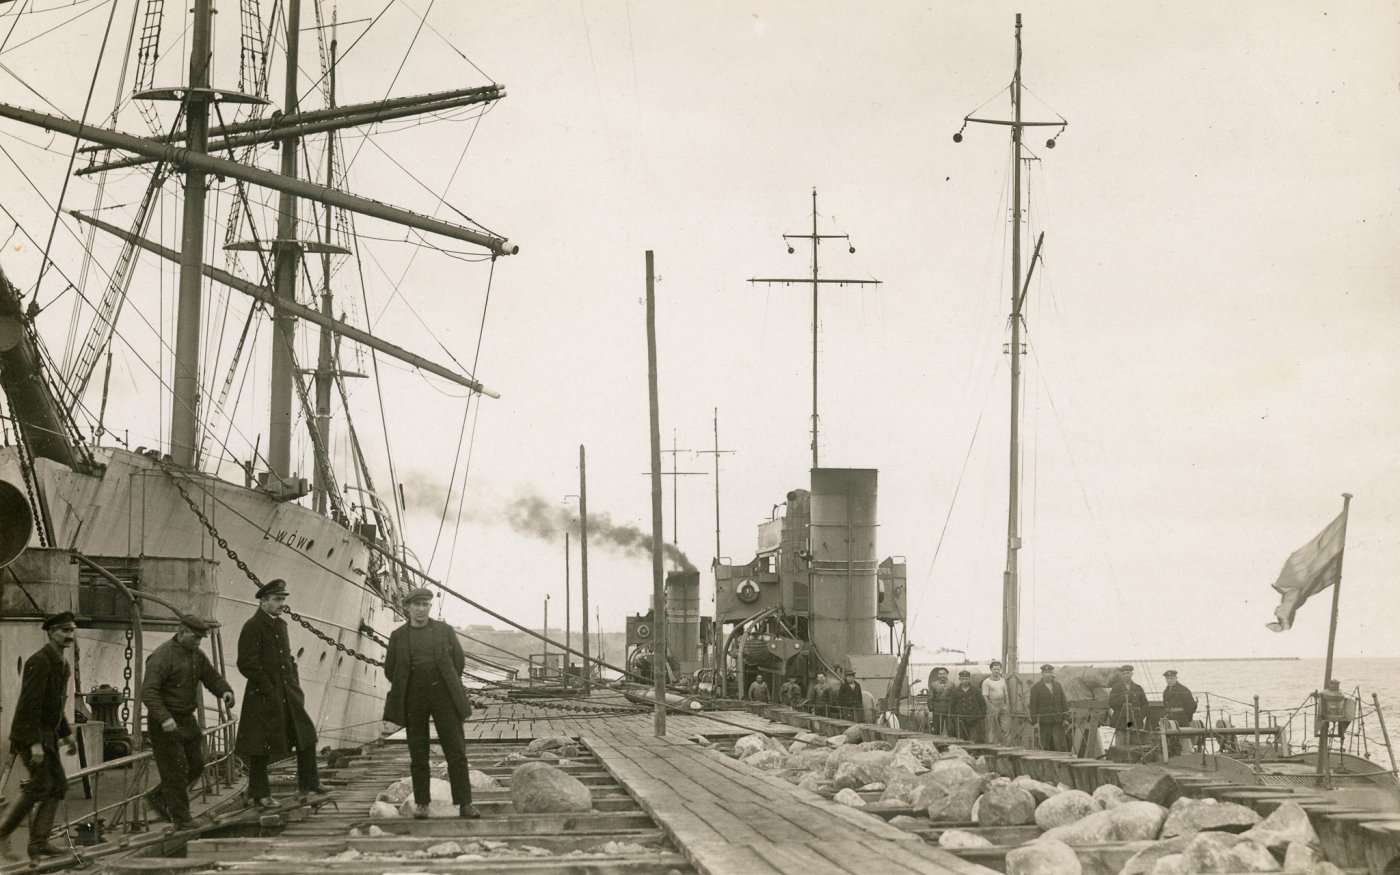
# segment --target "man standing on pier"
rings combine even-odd
[[[837,692],[837,703],[841,719],[858,723],[864,721],[864,703],[862,686],[857,682],[854,669],[848,668],[845,671],[845,679]]]
[[[180,830],[195,826],[190,814],[188,787],[201,776],[204,768],[203,735],[196,713],[199,708],[201,684],[231,709],[234,705],[234,695],[228,681],[214,668],[199,644],[211,628],[206,621],[194,615],[183,615],[174,637],[157,647],[147,661],[141,691],[141,700],[147,711],[148,734],[161,782],[147,797],[153,808]]]
[[[795,709],[802,700],[803,696],[801,687],[796,678],[789,677],[780,688],[779,695],[780,702],[786,707]]]
[[[234,753],[247,761],[249,768],[248,794],[258,808],[275,809],[279,804],[271,795],[268,767],[272,759],[282,759],[293,747],[297,752],[297,770],[300,800],[304,802],[327,792],[320,785],[316,759],[316,730],[305,708],[305,696],[300,686],[297,667],[291,653],[286,622],[281,618],[288,596],[285,581],[276,578],[257,589],[258,610],[243,626],[238,640],[237,667],[247,680]]]
[[[1176,723],[1178,727],[1187,727],[1193,720],[1198,703],[1191,690],[1178,681],[1178,671],[1169,670],[1163,673],[1167,685],[1163,692],[1163,701],[1166,718]],[[1182,752],[1184,738],[1179,736],[1168,737],[1168,756],[1174,756]],[[1188,752],[1190,742],[1186,741]]]
[[[953,687],[949,680],[947,668],[939,667],[934,670],[929,684],[928,697],[928,709],[930,720],[930,732],[939,735],[948,735],[954,731],[949,718],[951,706],[951,695]]]
[[[1066,735],[1066,728],[1069,723],[1069,709],[1063,688],[1055,678],[1055,668],[1047,663],[1041,667],[1041,679],[1031,687],[1029,695],[1029,710],[1032,720],[1037,724],[1040,744],[1042,750],[1067,752],[1069,748]]]
[[[748,688],[746,698],[751,701],[765,703],[769,701],[769,690],[765,679],[760,672]]]
[[[987,742],[993,744],[1005,744],[1009,734],[1010,720],[1007,680],[1002,675],[1003,666],[1000,661],[994,660],[989,663],[990,676],[982,680],[981,691],[986,707]]]
[[[71,670],[64,658],[64,651],[75,643],[75,614],[65,611],[50,616],[43,621],[42,628],[47,634],[48,642],[24,662],[19,695],[11,727],[10,740],[11,751],[22,761],[29,775],[0,823],[0,859],[7,863],[18,862],[9,848],[9,836],[34,808],[27,849],[31,861],[62,855],[62,851],[47,842],[59,803],[66,795],[66,774],[59,756],[59,744],[69,756],[77,751],[64,707]]]
[[[1126,664],[1119,667],[1119,676],[1110,689],[1110,703],[1112,724],[1115,731],[1115,745],[1127,747],[1134,743],[1139,733],[1147,730],[1146,722],[1148,703],[1144,689],[1132,680],[1133,669],[1131,665]]]
[[[406,728],[415,807],[414,818],[428,818],[431,793],[429,719],[445,757],[453,802],[462,818],[473,819],[482,816],[472,802],[463,724],[473,713],[461,679],[466,663],[456,632],[444,622],[430,619],[432,592],[425,587],[411,590],[403,599],[409,621],[391,632],[383,671],[391,684],[384,706],[383,720]]]
[[[950,715],[955,724],[956,736],[970,742],[976,742],[981,739],[986,705],[980,690],[971,684],[971,674],[967,669],[959,672],[959,685],[950,693]]]
[[[818,672],[813,683],[808,691],[808,697],[803,704],[814,716],[824,717],[828,716],[831,703],[831,691],[824,672]]]

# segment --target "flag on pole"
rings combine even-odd
[[[1280,632],[1291,628],[1296,612],[1308,598],[1340,582],[1347,514],[1345,510],[1314,538],[1296,551],[1287,559],[1273,588],[1281,594],[1281,603],[1275,610],[1276,622],[1266,624],[1271,631]]]

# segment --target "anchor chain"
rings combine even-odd
[[[134,635],[132,628],[128,627],[125,634],[126,642],[124,652],[123,678],[124,682],[122,703],[120,710],[120,717],[123,724],[128,724],[130,719],[130,704],[132,697],[131,682],[133,675],[132,662],[134,655],[133,641]]]

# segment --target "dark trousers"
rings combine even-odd
[[[189,819],[190,813],[189,786],[201,777],[205,764],[202,734],[193,714],[174,716],[178,727],[172,732],[166,732],[152,716],[148,721],[148,737],[161,781],[155,792],[160,796],[174,821]]]
[[[1042,723],[1038,726],[1040,749],[1048,751],[1068,752],[1069,748],[1064,725],[1060,720],[1047,723]]]
[[[429,805],[431,772],[429,758],[430,752],[429,723],[431,719],[446,760],[453,805],[471,804],[471,792],[462,718],[445,687],[439,680],[422,681],[417,678],[426,672],[412,674],[406,698],[406,737],[411,760],[410,768],[415,804]]]
[[[29,774],[29,781],[23,782],[21,791],[0,820],[0,839],[7,838],[24,820],[37,805],[32,824],[28,844],[31,849],[45,844],[51,831],[58,804],[66,794],[66,774],[57,750],[44,745],[44,762],[35,764],[29,746],[18,749],[18,755]]]
[[[270,755],[253,755],[248,758],[249,772],[248,791],[253,800],[271,796],[269,775]],[[315,747],[297,749],[297,765],[298,785],[300,792],[310,792],[319,786],[319,775]]]
[[[958,716],[953,718],[957,729],[957,737],[973,743],[980,742],[984,736],[983,718],[979,716]]]

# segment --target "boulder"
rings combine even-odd
[[[811,745],[820,745],[826,743],[826,738],[822,736],[806,731],[800,731],[794,737],[794,741],[799,741]]]
[[[1191,837],[1181,836],[1165,840],[1152,842],[1128,859],[1118,875],[1150,875],[1158,860],[1169,855],[1179,856],[1189,842]]]
[[[580,749],[577,744],[567,744],[558,748],[555,752],[560,759],[570,759],[577,758],[580,754]]]
[[[940,847],[949,849],[958,848],[975,848],[994,847],[993,843],[983,836],[965,830],[953,829],[943,830],[939,836],[938,843]]]
[[[530,742],[526,749],[528,753],[537,753],[554,749],[573,744],[574,738],[567,736],[547,736],[549,737],[538,738]]]
[[[857,749],[864,751],[892,751],[893,745],[887,741],[881,740],[872,740],[874,741],[862,742],[856,745]]]
[[[1163,839],[1210,830],[1221,830],[1229,832],[1243,832],[1261,821],[1261,817],[1253,810],[1237,803],[1223,802],[1212,798],[1194,799],[1184,796],[1172,804],[1161,833]]]
[[[800,753],[806,750],[811,746],[807,743],[802,741],[792,741],[788,748],[788,753]]]
[[[908,752],[895,752],[887,768],[892,771],[896,770],[911,775],[920,774],[929,771],[928,767],[920,760]]]
[[[839,789],[834,797],[834,801],[841,804],[853,807],[865,807],[865,801],[854,789],[848,788]]]
[[[883,782],[886,770],[883,765],[864,761],[849,760],[839,764],[831,777],[833,784],[839,789],[848,787],[854,789],[876,782]]]
[[[928,821],[923,818],[914,817],[906,815],[897,815],[887,822],[897,828],[909,831],[924,829],[928,827]]]
[[[828,748],[810,749],[788,754],[786,758],[786,767],[790,769],[814,770],[825,771],[826,764],[836,752]]]
[[[1243,836],[1273,851],[1283,851],[1293,843],[1315,844],[1320,840],[1303,808],[1296,802],[1284,802],[1261,822],[1243,834]]]
[[[1167,816],[1167,809],[1154,803],[1140,800],[1125,803],[1108,811],[1112,822],[1116,838],[1120,841],[1134,841],[1153,840],[1158,839]]]
[[[843,731],[842,735],[846,738],[849,743],[858,744],[862,742],[864,737],[862,726],[859,724],[852,724]]]
[[[1038,840],[1016,848],[1008,852],[1005,859],[1006,875],[1081,875],[1082,867],[1076,853],[1063,842],[1043,837]]]
[[[429,846],[425,851],[428,857],[433,858],[439,858],[454,857],[464,853],[462,846],[458,843],[454,841],[445,841]]]
[[[949,745],[943,752],[938,755],[938,759],[943,760],[957,759],[963,761],[968,765],[975,768],[977,765],[977,760],[961,747],[957,745]]]
[[[501,784],[492,776],[480,770],[469,770],[469,783],[472,790],[503,789]]]
[[[926,809],[930,820],[949,822],[969,822],[972,817],[972,810],[985,786],[985,777],[964,764],[959,764],[959,768],[930,771],[927,782],[918,785],[911,795],[910,803],[913,807]]]
[[[1076,790],[1070,790],[1054,795],[1038,805],[1035,812],[1035,823],[1044,830],[1048,830],[1074,823],[1084,817],[1102,810],[1102,804],[1087,793]]]
[[[1010,781],[1011,785],[1027,791],[1033,796],[1037,805],[1043,802],[1051,796],[1063,792],[1057,786],[1038,781],[1025,775],[1015,777]]]
[[[1218,831],[1200,832],[1189,842],[1182,855],[1182,871],[1188,875],[1209,875],[1213,873],[1281,872],[1281,866],[1266,847],[1240,835]]]
[[[441,794],[434,792],[428,807],[429,817],[434,818],[455,817],[459,815],[458,807],[451,801],[450,785],[439,779],[432,779],[434,783],[444,785],[445,792]],[[415,800],[411,797],[399,805],[399,813],[401,817],[409,818],[415,816],[416,806]]]
[[[928,776],[926,771],[923,776],[915,776],[909,773],[891,767],[886,774],[886,786],[879,801],[899,802],[907,805],[915,788],[922,782],[920,778]]]
[[[886,788],[885,783],[876,781],[857,788],[856,789],[861,792],[883,792]]]
[[[1157,859],[1149,875],[1185,875],[1183,868],[1183,854],[1170,854]]]
[[[837,750],[829,756],[825,764],[826,777],[834,779],[838,768],[844,763],[856,763],[869,772],[873,777],[868,778],[865,783],[876,780],[883,780],[886,768],[894,758],[893,753],[886,751],[862,751],[858,747],[847,745]]]
[[[839,747],[846,744],[848,740],[844,735],[838,735],[827,738],[826,741],[827,745],[831,747]]]
[[[513,808],[516,813],[550,813],[592,810],[592,800],[587,786],[572,776],[553,766],[543,763],[526,763],[516,768],[511,776],[510,791]]]
[[[893,751],[897,756],[901,754],[909,754],[920,762],[925,769],[931,767],[934,761],[938,759],[939,755],[937,748],[933,743],[918,738],[906,738],[898,741],[893,747]]]
[[[752,734],[738,739],[734,746],[734,753],[735,757],[742,760],[755,753],[768,749],[767,736],[760,734]]]
[[[377,800],[397,806],[401,804],[412,795],[412,783],[410,778],[402,778],[390,784],[386,789],[377,795]]]
[[[1105,809],[1112,808],[1127,802],[1132,801],[1132,797],[1127,795],[1119,786],[1106,784],[1098,787],[1093,791],[1093,798],[1100,801]]]
[[[1117,774],[1119,787],[1130,796],[1164,806],[1172,805],[1181,794],[1181,787],[1173,775],[1164,768],[1157,766],[1141,765],[1126,770]]]
[[[803,777],[797,784],[798,788],[819,794],[829,792],[831,792],[834,788],[831,782],[826,780],[820,772],[810,772]]]
[[[983,826],[1017,826],[1035,823],[1036,807],[1034,797],[1027,790],[1013,786],[1009,782],[1004,784],[994,784],[988,788],[979,801],[976,822]]]
[[[768,749],[764,749],[751,754],[743,758],[743,762],[756,768],[767,771],[776,771],[787,767],[787,756],[782,753]]]
[[[1295,841],[1288,844],[1283,861],[1283,870],[1287,872],[1310,873],[1316,871],[1317,867],[1326,862],[1320,851],[1314,845],[1300,841]]]
[[[377,800],[371,804],[368,815],[372,818],[396,818],[400,816],[398,807],[386,801],[381,801]]]
[[[1092,813],[1072,823],[1050,829],[1041,835],[1041,839],[1051,839],[1070,845],[1104,844],[1117,839],[1111,811],[1104,810]]]

